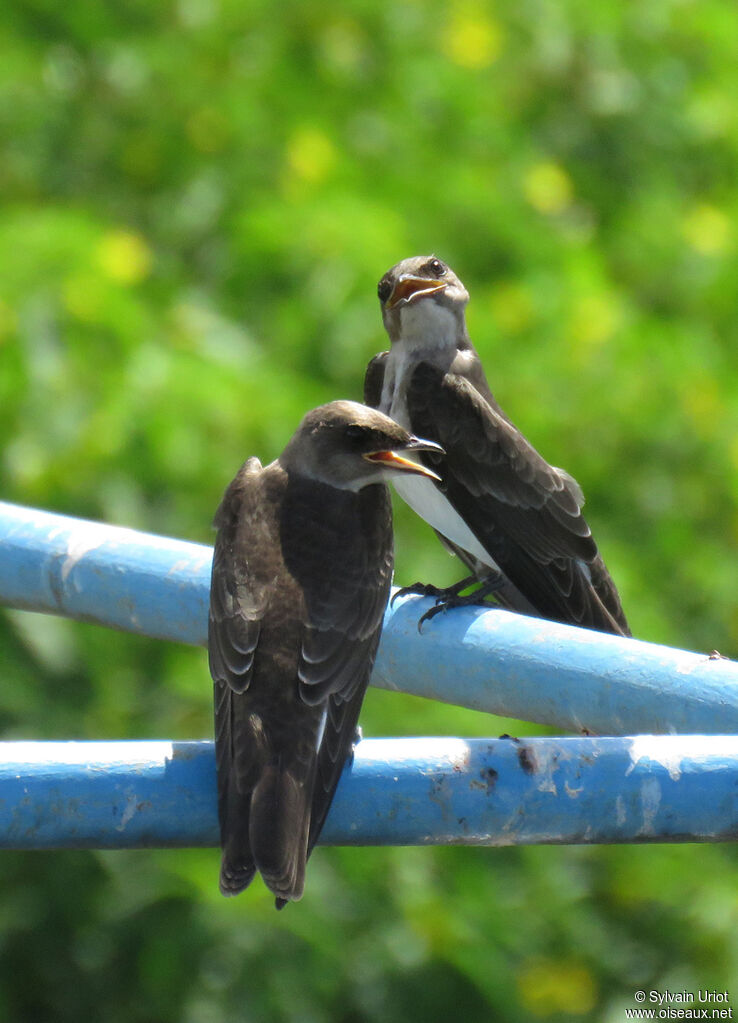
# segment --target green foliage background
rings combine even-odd
[[[274,458],[308,407],[336,397],[359,397],[365,361],[385,344],[373,286],[387,267],[405,255],[434,251],[452,263],[471,291],[470,328],[499,400],[546,457],[577,475],[588,497],[588,515],[639,638],[738,654],[735,545],[738,522],[738,369],[736,363],[736,214],[738,210],[738,9],[731,0],[444,2],[347,3],[118,0],[11,0],[0,8],[0,469],[5,499],[204,542],[222,489],[246,455]],[[318,850],[311,863],[305,900],[277,915],[262,885],[233,902],[216,895],[217,851],[10,855],[0,858],[0,1019],[11,1021],[326,1021],[622,1019],[636,989],[726,988],[738,977],[738,865],[732,847]],[[210,686],[204,652],[51,618],[2,612],[0,722],[4,738],[200,737],[211,735]],[[362,717],[366,734],[523,734],[532,727],[373,690]],[[452,581],[459,572],[421,522],[397,506],[397,581]]]

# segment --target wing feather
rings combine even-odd
[[[297,483],[285,499],[285,530],[283,536],[284,561],[304,592],[306,616],[298,667],[299,689],[302,700],[309,706],[326,704],[325,726],[317,753],[317,776],[312,805],[309,850],[317,841],[337,784],[354,741],[359,712],[375,658],[392,579],[393,557],[390,501],[386,486],[369,486],[340,500],[334,491],[330,499],[305,501]]]
[[[226,491],[213,523],[218,529],[214,550],[211,583],[208,640],[210,670],[214,681],[225,683],[235,692],[242,693],[247,689],[250,681],[267,595],[251,568],[249,554],[251,543],[243,544],[239,534],[239,523],[249,512],[250,506],[258,501],[258,482],[262,469],[258,458],[251,458],[243,466]],[[261,538],[257,535],[250,539],[256,544]],[[252,521],[258,522],[258,516],[251,516]]]
[[[370,360],[365,374],[364,385],[364,404],[374,408],[379,408],[381,400],[384,381],[385,367],[389,352],[385,351],[379,353]]]
[[[548,464],[503,413],[490,394],[485,394],[464,374],[444,371],[423,361],[414,369],[407,391],[408,410],[413,431],[442,445],[447,453],[433,465],[443,478],[445,495],[507,577],[543,617],[629,635],[619,598],[582,514],[583,494],[577,482],[567,473]]]

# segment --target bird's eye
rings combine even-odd
[[[348,439],[353,442],[356,442],[363,439],[365,431],[362,426],[355,424],[351,424],[346,427],[345,434]]]
[[[424,267],[424,271],[428,272],[437,277],[445,275],[447,268],[441,261],[436,258],[434,258],[427,263]]]
[[[377,289],[379,300],[383,303],[389,298],[392,292],[392,284],[388,278],[384,277],[379,283]]]

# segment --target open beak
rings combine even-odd
[[[432,278],[425,278],[410,274],[401,274],[386,304],[386,309],[392,309],[401,302],[409,303],[422,297],[433,294],[446,288],[446,283]]]
[[[404,457],[393,450],[380,450],[364,454],[364,458],[371,463],[383,465],[393,470],[407,472],[423,476],[441,483],[441,479],[437,474],[420,463]],[[409,451],[432,451],[443,454],[445,449],[434,442],[413,437],[402,449]]]

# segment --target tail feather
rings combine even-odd
[[[266,766],[252,794],[249,827],[250,846],[254,862],[269,889],[275,894],[278,904],[302,898],[304,887],[312,787],[276,762]]]
[[[230,790],[220,806],[222,832],[224,836],[220,875],[220,892],[226,896],[233,896],[244,890],[251,882],[256,872],[256,865],[250,848],[249,827],[249,800]]]
[[[229,859],[225,852],[221,861],[220,879],[220,890],[223,895],[228,897],[236,895],[247,888],[253,879],[256,869],[254,863],[238,863]]]

